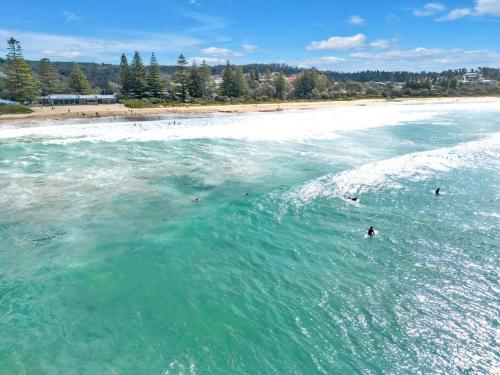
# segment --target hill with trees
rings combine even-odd
[[[24,59],[20,42],[11,37],[8,42],[8,52],[5,59],[0,58],[0,97],[23,102],[35,101],[38,96],[59,93],[89,94],[94,93],[110,94],[117,93],[122,99],[145,103],[188,102],[202,103],[217,102],[239,102],[295,99],[299,100],[344,99],[367,97],[450,96],[500,95],[500,69],[481,67],[474,71],[482,78],[473,82],[463,81],[468,69],[447,70],[442,72],[375,71],[345,72],[322,71],[312,68],[293,67],[285,64],[250,64],[234,66],[228,60],[225,65],[209,66],[205,62],[189,64],[187,58],[181,54],[175,66],[161,66],[152,52],[146,66],[139,51],[135,52],[130,63],[125,54],[118,58],[119,64],[53,62],[46,58],[36,61],[29,61]]]

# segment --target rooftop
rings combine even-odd
[[[2,99],[0,99],[0,104],[16,104],[16,102],[8,100]]]
[[[61,100],[70,99],[112,99],[116,98],[116,94],[106,95],[99,95],[97,94],[87,95],[65,94],[50,94],[50,95],[39,97],[42,99],[57,99]]]

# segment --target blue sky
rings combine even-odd
[[[348,71],[371,69],[410,70],[440,70],[448,68],[487,66],[500,67],[500,0],[454,0],[432,1],[398,0],[357,1],[325,0],[296,1],[264,0],[243,1],[233,0],[151,0],[133,1],[123,0],[49,1],[26,0],[9,2],[8,7],[3,7],[0,16],[0,39],[6,39],[12,35],[21,41],[27,58],[34,59],[48,57],[55,61],[84,61],[118,63],[122,51],[129,55],[135,50],[140,50],[146,63],[151,52],[155,52],[161,64],[173,64],[180,51],[192,60],[206,59],[210,64],[217,64],[229,59],[234,63],[267,62],[280,62],[302,66],[315,66],[321,69]]]

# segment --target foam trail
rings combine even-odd
[[[443,148],[409,154],[363,165],[359,167],[332,175],[326,175],[293,189],[285,194],[285,200],[298,207],[302,206],[319,197],[342,197],[346,195],[352,195],[375,190],[390,188],[401,188],[401,180],[419,181],[427,179],[439,172],[445,172],[458,168],[469,168],[484,167],[486,161],[493,163],[496,168],[500,165],[500,133],[495,133],[494,135],[485,139],[465,143],[449,148]]]

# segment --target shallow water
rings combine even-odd
[[[367,107],[260,114],[163,117],[153,121],[48,122],[0,127],[0,374],[192,374],[486,373],[498,371],[499,302],[500,146],[500,103]],[[379,232],[373,239],[364,235],[371,224]],[[360,197],[360,203],[352,204],[345,195]],[[442,196],[433,195],[436,187],[442,188]]]

